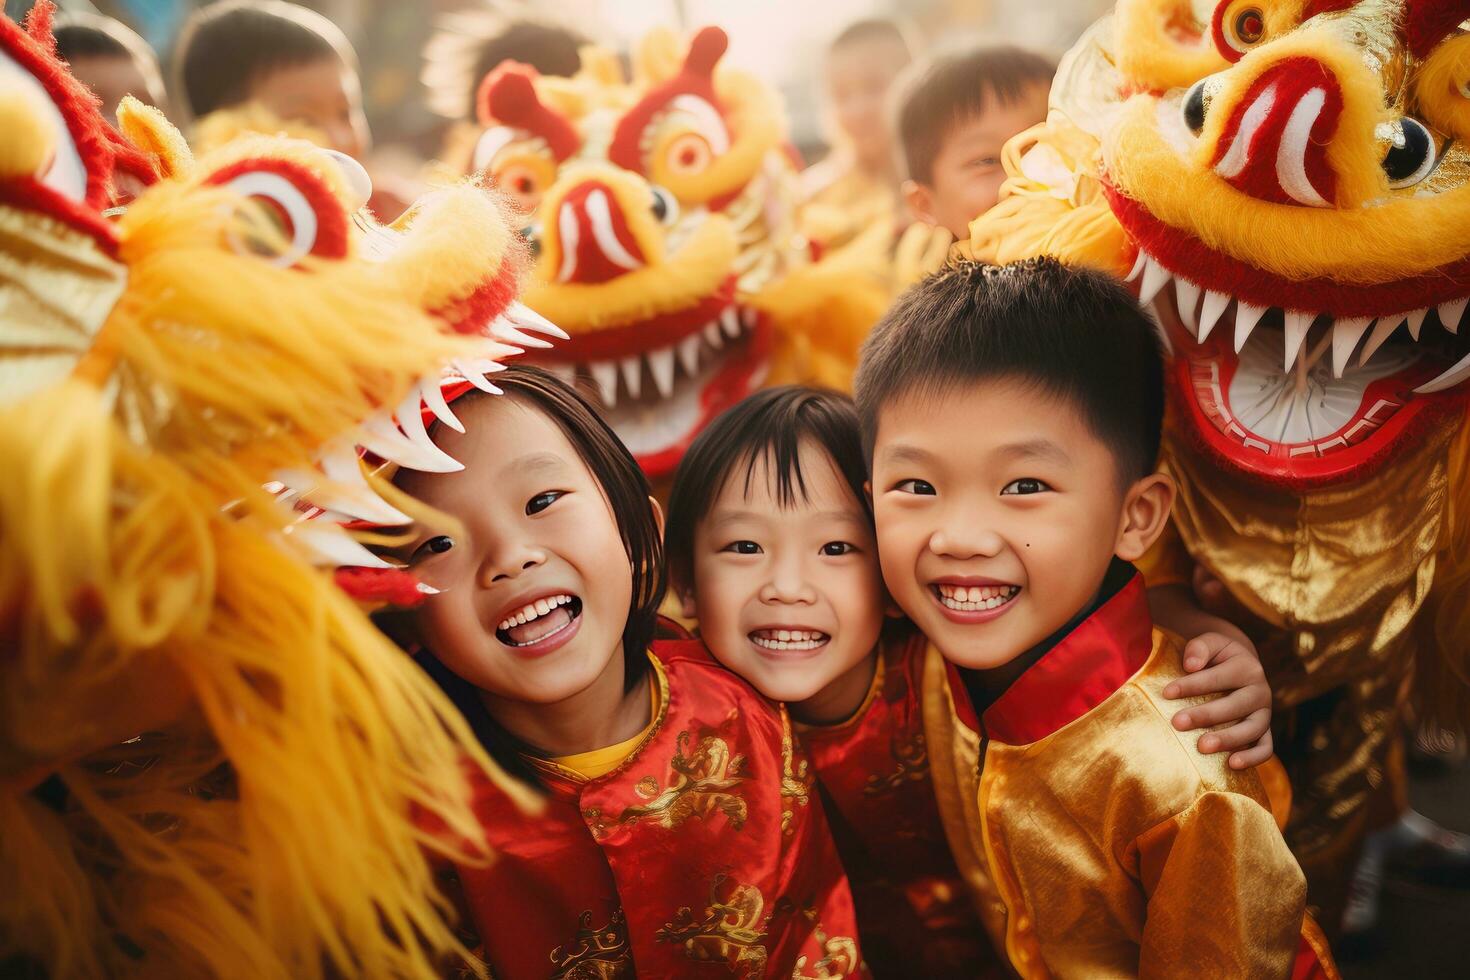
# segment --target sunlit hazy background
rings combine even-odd
[[[446,122],[433,112],[421,79],[424,47],[431,37],[467,14],[513,17],[524,14],[567,25],[602,44],[624,50],[651,27],[664,24],[688,31],[710,23],[723,27],[732,39],[728,59],[777,85],[787,102],[794,142],[810,162],[822,157],[829,139],[821,118],[819,72],[824,47],[845,26],[864,17],[895,16],[909,23],[922,44],[950,43],[967,38],[1018,43],[1058,56],[1091,21],[1112,6],[1110,0],[713,0],[544,0],[534,3],[475,0],[301,0],[342,26],[360,55],[367,110],[380,155],[403,160],[435,154]],[[118,18],[136,29],[158,52],[168,76],[170,51],[180,23],[203,0],[58,0],[62,9],[97,12]],[[5,0],[5,12],[16,18],[31,6],[33,0]]]

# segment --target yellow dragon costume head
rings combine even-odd
[[[337,525],[350,517],[391,524],[403,515],[372,489],[352,447],[359,442],[386,459],[431,470],[456,467],[423,436],[419,392],[437,396],[439,366],[452,361],[478,383],[511,349],[493,336],[541,342],[516,328],[517,244],[496,204],[476,187],[452,188],[422,202],[402,228],[354,232],[352,214],[369,189],[356,165],[303,143],[257,138],[196,161],[161,116],[133,102],[122,110],[123,128],[166,178],[142,193],[115,225],[103,219],[116,158],[128,150],[53,54],[46,3],[25,30],[0,17],[0,507],[0,969],[50,976],[428,976],[459,944],[445,920],[414,814],[435,814],[471,842],[478,838],[459,777],[464,758],[490,764],[445,698],[334,583],[329,566],[374,563]],[[280,488],[280,480],[312,498],[311,509]]]
[[[1180,484],[1170,532],[1145,570],[1153,584],[1187,581],[1193,565],[1219,580],[1256,636],[1290,742],[1277,741],[1297,792],[1288,836],[1321,903],[1339,902],[1375,796],[1391,785],[1410,678],[1429,717],[1458,728],[1470,721],[1470,430],[1465,408],[1470,387],[1470,60],[1467,0],[1225,0],[1198,14],[1189,0],[1121,0],[1114,15],[1095,26],[1064,60],[1053,89],[1048,123],[1015,138],[1005,151],[1008,179],[997,207],[973,223],[967,248],[976,258],[1002,262],[1040,252],[1126,274],[1157,318],[1169,355],[1170,406],[1161,464]],[[1316,699],[1306,716],[1288,712]]]
[[[526,215],[524,234],[537,254],[525,304],[565,329],[572,338],[538,360],[566,378],[584,380],[601,401],[609,420],[652,478],[667,475],[705,424],[769,378],[772,382],[809,381],[847,387],[862,337],[887,300],[881,278],[860,270],[860,260],[812,262],[812,249],[796,230],[796,163],[786,144],[783,111],[775,94],[751,76],[720,65],[728,41],[722,30],[705,27],[684,47],[667,31],[649,35],[634,54],[632,79],[625,78],[613,54],[585,48],[582,73],[570,79],[539,76],[527,67],[508,62],[484,78],[477,109],[483,126],[471,162]]]

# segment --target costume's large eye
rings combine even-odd
[[[668,172],[674,176],[685,177],[694,176],[704,172],[713,160],[714,154],[709,142],[702,136],[696,133],[684,133],[670,141],[665,152],[665,162]]]
[[[54,143],[49,161],[42,172],[31,176],[53,191],[72,201],[82,201],[86,196],[88,185],[88,173],[66,121],[42,83],[32,74],[4,52],[0,50],[0,90],[21,90],[31,97],[27,100],[45,119],[47,127],[52,131]],[[7,133],[6,139],[14,134]]]
[[[288,179],[280,174],[266,171],[252,171],[233,178],[223,185],[249,202],[240,212],[241,226],[230,231],[230,242],[237,252],[262,257],[278,267],[288,268],[297,264],[314,250],[318,234],[318,219],[316,210],[307,196]]]
[[[1216,7],[1212,27],[1216,48],[1223,57],[1232,62],[1238,61],[1246,53],[1266,40],[1268,32],[1266,18],[1258,0],[1234,0],[1234,2],[1225,2]]]
[[[1412,117],[1402,117],[1394,128],[1387,153],[1382,164],[1391,188],[1396,189],[1411,187],[1420,182],[1432,172],[1437,161],[1437,155],[1434,139],[1425,126]]]
[[[1265,26],[1262,13],[1258,8],[1249,7],[1234,14],[1231,24],[1231,33],[1235,41],[1240,45],[1246,47],[1256,44],[1261,40],[1265,32]]]

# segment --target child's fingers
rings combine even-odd
[[[1173,724],[1177,730],[1186,731],[1235,722],[1245,719],[1260,708],[1249,690],[1240,690],[1221,698],[1181,710],[1173,716]]]
[[[1229,758],[1228,763],[1232,769],[1241,770],[1258,766],[1267,761],[1274,754],[1274,747],[1272,733],[1268,730],[1257,743],[1254,747],[1232,754]]]
[[[1249,653],[1238,641],[1219,633],[1209,632],[1196,637],[1186,643],[1183,653],[1183,664],[1186,670],[1191,672],[1199,670],[1213,663],[1225,661]]]
[[[1166,698],[1173,699],[1231,692],[1258,684],[1264,685],[1264,675],[1257,662],[1250,658],[1235,658],[1181,677],[1167,685],[1163,692]],[[1265,693],[1269,699],[1269,688]]]
[[[1251,748],[1270,731],[1270,712],[1264,709],[1251,713],[1242,721],[1221,730],[1209,732],[1202,736],[1199,742],[1200,752],[1207,753],[1240,750]]]

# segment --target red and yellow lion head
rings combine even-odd
[[[1153,302],[1175,350],[1171,376],[1181,415],[1215,457],[1267,482],[1307,489],[1362,478],[1428,429],[1459,422],[1470,372],[1470,337],[1459,334],[1470,288],[1470,38],[1457,25],[1470,11],[1468,3],[1365,0],[1232,0],[1217,6],[1209,33],[1226,68],[1164,95],[1136,97],[1124,105],[1102,148],[1111,209],[1140,252],[1134,272],[1144,303]]]
[[[792,273],[811,268],[810,249],[795,229],[795,162],[784,141],[783,115],[776,95],[749,75],[722,66],[727,36],[717,28],[705,28],[684,47],[668,32],[652,33],[639,47],[628,79],[611,55],[591,48],[584,52],[582,73],[572,79],[539,77],[531,69],[508,62],[481,84],[478,110],[483,129],[471,163],[526,215],[523,233],[537,253],[525,304],[566,330],[571,338],[538,362],[591,388],[619,434],[652,477],[669,474],[693,438],[713,417],[755,389],[777,362],[802,379],[842,384],[855,362],[857,341],[881,310],[881,290],[847,278],[846,285],[802,288],[812,310],[818,293],[837,298],[827,306],[828,325],[851,321],[858,326],[806,331],[791,326],[812,311],[792,312]],[[812,367],[823,344],[832,348],[831,368]],[[868,308],[857,310],[853,293],[863,295]]]

